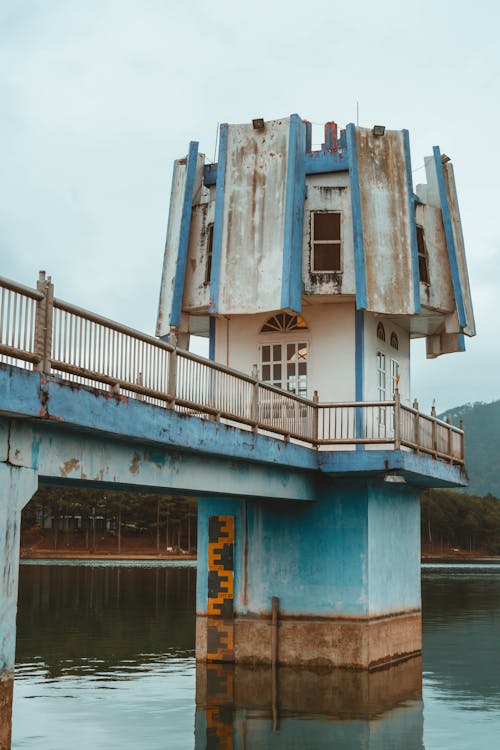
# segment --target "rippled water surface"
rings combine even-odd
[[[424,650],[423,657],[423,695],[419,687],[422,662],[418,660],[368,676],[363,673],[319,673],[280,669],[276,678],[271,671],[227,668],[195,669],[194,652],[195,569],[192,564],[113,564],[25,564],[21,565],[18,626],[17,663],[13,718],[13,748],[36,750],[107,748],[183,749],[276,748],[416,749],[490,750],[500,745],[500,566],[493,563],[480,566],[425,566],[423,573]]]

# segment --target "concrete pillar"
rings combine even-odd
[[[20,533],[21,510],[37,489],[38,479],[36,472],[31,469],[11,466],[0,461],[0,642],[0,750],[10,748],[10,736],[12,696],[15,656],[16,622],[18,587]]]
[[[361,478],[330,480],[320,492],[320,500],[314,503],[228,498],[200,499],[199,505],[196,657],[202,661],[233,661],[241,663],[271,663],[273,650],[272,597],[279,598],[279,621],[274,646],[279,664],[358,668],[370,668],[421,653],[420,518],[419,489],[401,484]],[[218,544],[215,536],[209,541],[209,529],[222,536]],[[233,527],[234,545],[226,532]]]
[[[323,748],[352,747],[379,750],[403,745],[408,750],[423,750],[422,660],[419,656],[383,670],[368,671],[299,669],[295,667],[280,667],[276,671],[269,667],[252,667],[245,665],[211,664],[198,663],[196,673],[195,747],[245,748],[251,750],[266,748]]]

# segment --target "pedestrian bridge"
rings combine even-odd
[[[252,462],[273,467],[276,476],[315,471],[375,470],[411,471],[411,466],[432,466],[432,475],[441,474],[455,482],[464,476],[464,430],[426,414],[401,403],[397,391],[393,400],[377,402],[321,403],[316,393],[313,400],[302,398],[160,340],[53,297],[52,282],[42,274],[35,290],[0,277],[0,413],[6,417],[36,420],[16,425],[17,435],[33,431],[39,446],[37,457],[43,476],[55,477],[56,469],[50,463],[59,460],[59,478],[123,482],[123,476],[107,475],[105,466],[98,465],[95,472],[84,470],[83,452],[85,447],[94,464],[112,435],[129,445],[130,465],[136,480],[145,479],[146,465],[162,463],[151,459],[153,448],[144,449],[145,444],[167,451],[181,449],[185,478],[176,459],[178,482],[193,481],[198,472],[206,479],[196,486],[181,488],[195,492],[212,491],[207,485],[208,467],[217,465],[216,474],[222,481],[224,461]],[[63,462],[65,469],[61,471],[62,446],[72,444],[71,434],[80,451]],[[315,492],[302,490],[295,499],[311,499]],[[48,445],[50,434],[52,449],[45,455],[44,446]],[[290,483],[279,479],[280,488]],[[122,443],[122,461],[127,459]],[[75,429],[85,434],[76,438]]]

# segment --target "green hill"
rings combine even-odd
[[[467,489],[468,493],[480,496],[490,494],[500,498],[500,400],[489,403],[478,402],[465,404],[451,409],[439,415],[442,420],[449,415],[456,426],[462,418],[464,423],[465,437],[465,456],[466,466],[470,476],[470,485]]]

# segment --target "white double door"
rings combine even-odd
[[[282,342],[261,344],[259,348],[260,360],[260,379],[284,390],[305,398],[307,398],[308,343],[302,340]]]

